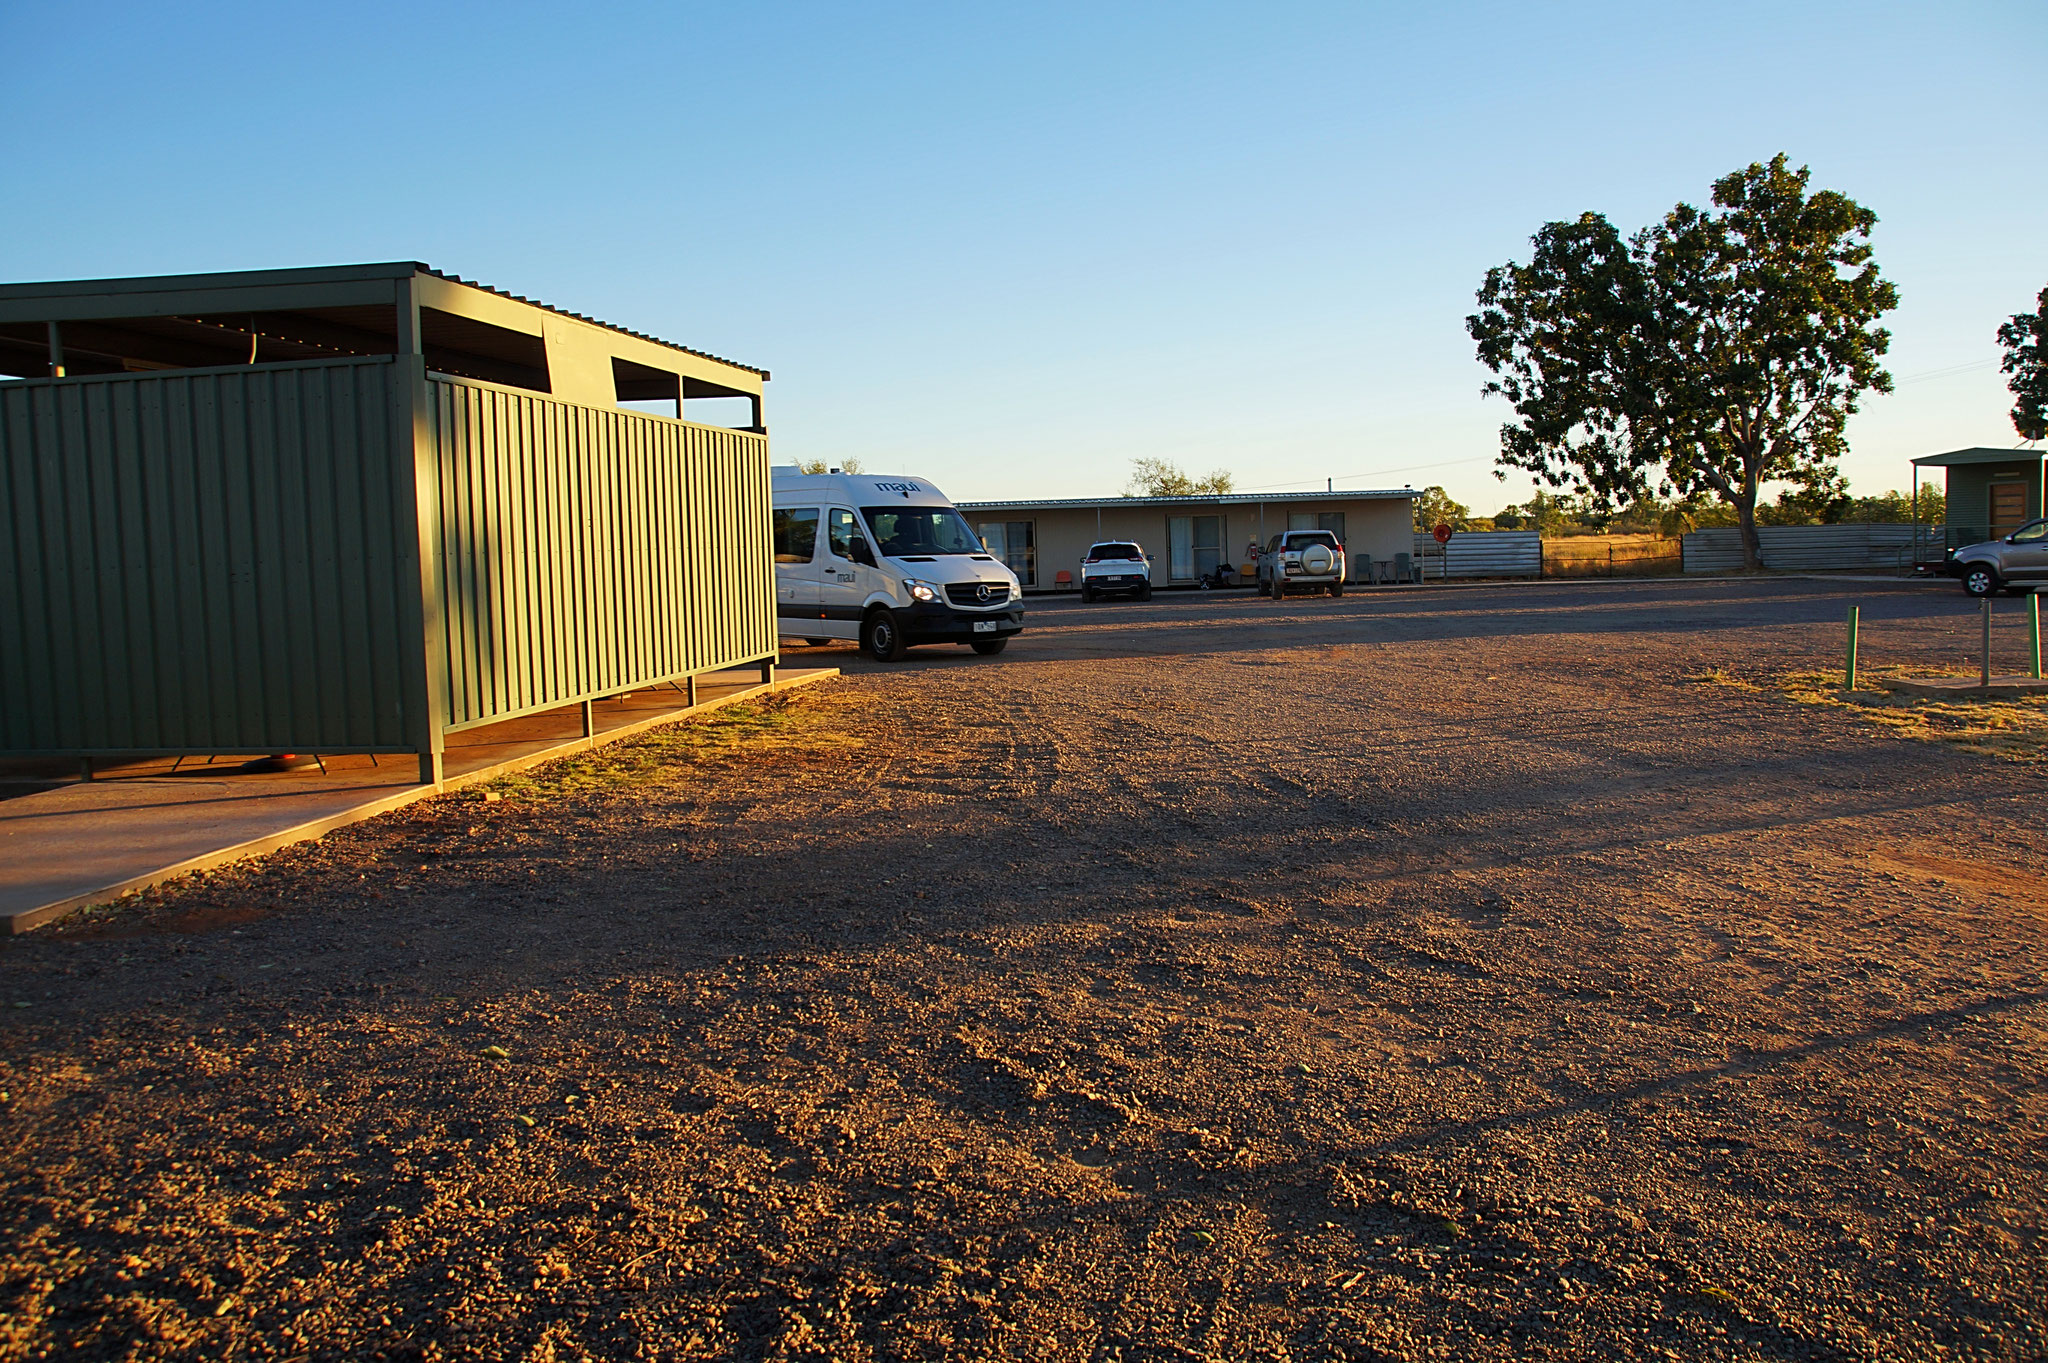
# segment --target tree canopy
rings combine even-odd
[[[2005,351],[2000,368],[2008,377],[2008,385],[2017,400],[2010,414],[2016,432],[2026,440],[2040,440],[2048,436],[2048,286],[2038,294],[2036,312],[2015,314],[1996,333]]]
[[[1892,380],[1880,365],[1890,337],[1876,322],[1897,304],[1897,289],[1881,277],[1869,241],[1876,214],[1834,190],[1808,193],[1809,169],[1791,169],[1783,153],[1716,180],[1710,210],[1680,202],[1660,221],[1625,238],[1601,213],[1546,224],[1534,235],[1531,261],[1488,270],[1467,324],[1481,360],[1496,376],[1482,391],[1507,398],[1519,419],[1503,426],[1500,464],[1533,472],[1552,488],[1578,487],[1600,507],[1619,507],[1653,496],[1714,497],[1734,509],[1749,566],[1757,566],[1756,506],[1762,484],[1781,481],[1803,489],[1833,488],[1847,420],[1865,391],[1889,392]]]
[[[1132,473],[1123,496],[1182,496],[1220,494],[1230,492],[1234,484],[1233,476],[1226,470],[1216,470],[1203,477],[1190,476],[1170,461],[1143,456],[1132,460]]]
[[[1422,532],[1432,530],[1436,525],[1442,523],[1451,525],[1454,530],[1466,529],[1470,516],[1470,508],[1452,499],[1442,486],[1431,486],[1424,489],[1412,502],[1414,530]]]

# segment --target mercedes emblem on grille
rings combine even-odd
[[[977,599],[981,602],[986,603],[992,598],[992,591],[988,584],[982,583],[977,586],[976,591]]]

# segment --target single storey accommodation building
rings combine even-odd
[[[990,551],[1015,571],[1027,591],[1065,590],[1078,580],[1080,562],[1090,544],[1107,540],[1136,541],[1153,557],[1153,582],[1160,587],[1214,581],[1224,568],[1249,576],[1259,547],[1286,529],[1327,529],[1346,546],[1351,580],[1362,584],[1412,550],[1412,489],[1271,494],[1250,493],[1190,496],[967,502],[958,505]]]

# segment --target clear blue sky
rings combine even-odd
[[[1858,492],[1905,485],[1915,453],[2013,441],[1993,331],[2048,282],[2048,156],[2043,156],[2048,4],[2017,1],[1941,5],[738,5],[0,5],[5,143],[0,279],[29,280],[410,258],[774,371],[767,408],[777,457],[846,457],[935,478],[957,498],[1114,493],[1140,454],[1234,472],[1240,487],[1441,484],[1483,512],[1528,492],[1490,474],[1504,404],[1486,401],[1463,321],[1485,268],[1519,255],[1541,222],[1597,208],[1628,230],[1707,190],[1714,176],[1781,150],[1878,212],[1877,255],[1902,292],[1890,365],[1902,384],[1855,419],[1848,473]]]

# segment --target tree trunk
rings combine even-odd
[[[1758,572],[1762,571],[1760,540],[1757,529],[1755,513],[1757,490],[1752,486],[1743,488],[1734,499],[1741,541],[1745,571]]]

